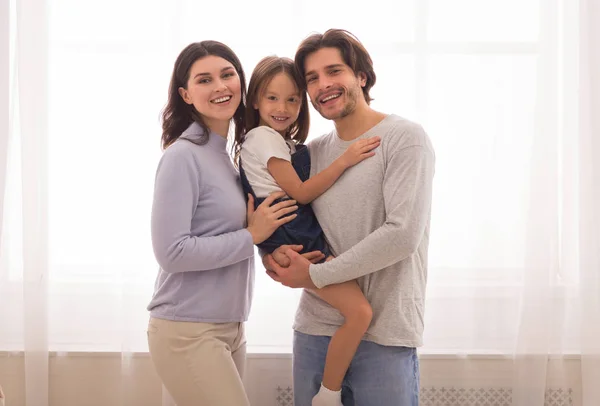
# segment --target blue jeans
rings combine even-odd
[[[342,384],[342,403],[346,406],[419,406],[419,362],[415,348],[384,346],[367,341],[362,341],[352,362]],[[310,406],[313,397],[318,391],[321,385],[327,350],[331,337],[308,335],[294,331],[293,366],[294,406]]]

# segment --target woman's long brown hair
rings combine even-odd
[[[163,150],[176,141],[192,122],[197,122],[205,132],[199,140],[190,141],[203,146],[208,140],[210,130],[195,107],[186,103],[178,92],[180,87],[187,88],[191,67],[196,61],[209,55],[221,57],[233,65],[240,79],[241,89],[241,101],[232,118],[235,125],[235,139],[243,135],[245,126],[244,119],[246,92],[245,76],[240,61],[234,52],[226,45],[216,41],[201,41],[203,42],[192,43],[182,50],[175,62],[169,89],[168,101],[162,113],[162,144]]]

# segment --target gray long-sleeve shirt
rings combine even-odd
[[[382,345],[416,347],[422,345],[422,341],[432,190],[435,161],[434,151],[429,138],[420,126],[394,115],[389,115],[359,138],[381,136],[381,145],[375,150],[376,155],[347,170],[330,189],[311,203],[336,258],[326,263],[310,266],[311,277],[317,288],[356,279],[373,309],[373,321],[364,338]],[[302,294],[294,325],[295,330],[312,335],[332,335],[343,322],[341,314],[310,291],[305,290]],[[309,143],[311,159],[311,176],[321,171],[341,155],[353,141],[342,141],[335,131]]]
[[[179,321],[210,322],[246,322],[251,305],[254,277],[254,248],[251,235],[246,229],[246,205],[238,174],[233,166],[226,148],[226,139],[214,133],[210,134],[208,143],[200,146],[184,139],[198,139],[202,133],[201,127],[194,122],[183,134],[181,138],[165,150],[157,169],[151,223],[152,242],[155,256],[160,268],[155,284],[155,290],[148,309],[153,317]]]

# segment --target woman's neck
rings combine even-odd
[[[230,124],[230,120],[226,121],[219,120],[219,121],[215,120],[213,121],[205,120],[206,124],[210,130],[212,132],[226,139],[228,138]]]

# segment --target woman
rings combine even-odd
[[[244,323],[247,319],[251,303],[254,277],[253,256],[254,246],[269,237],[277,227],[292,220],[297,207],[292,199],[269,206],[284,193],[270,195],[255,211],[251,195],[247,207],[237,172],[226,149],[227,137],[232,120],[238,137],[243,131],[245,80],[240,61],[230,48],[216,41],[204,41],[187,46],[176,60],[170,85],[168,103],[163,113],[163,128],[162,143],[165,150],[157,169],[152,214],[152,240],[154,252],[160,267],[152,300],[148,307],[151,314],[148,330],[149,349],[155,367],[163,383],[179,406],[238,406],[249,405],[242,383],[245,358]]]

